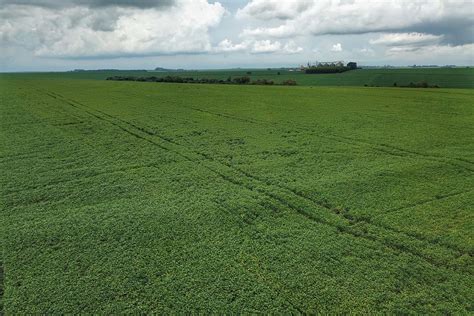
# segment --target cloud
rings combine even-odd
[[[442,60],[446,64],[454,64],[458,63],[471,65],[474,57],[474,44],[457,45],[432,44],[423,46],[417,45],[406,45],[389,47],[385,52],[386,56],[395,60],[401,61],[405,60],[411,63],[437,63],[437,61]]]
[[[363,47],[365,48],[355,49],[355,53],[357,53],[363,56],[371,57],[375,56],[375,51],[371,48]]]
[[[227,39],[225,39],[218,43],[218,44],[214,49],[215,52],[234,52],[243,51],[247,50],[249,46],[249,41],[236,44],[234,44],[231,40]]]
[[[255,41],[252,46],[251,52],[254,53],[273,53],[281,50],[282,48],[281,43],[278,41],[273,42],[269,40],[263,40],[259,41]]]
[[[259,21],[270,21],[272,26],[263,27],[259,26],[242,31],[242,37],[259,37],[288,38],[300,35],[328,35],[359,34],[375,32],[408,33],[415,32],[442,35],[445,43],[459,44],[472,42],[474,31],[474,24],[473,5],[471,0],[388,0],[384,1],[370,0],[307,0],[301,2],[269,0],[252,0],[237,12],[237,17]]]
[[[85,5],[57,8],[48,7],[43,5],[8,5],[0,10],[0,46],[19,46],[31,50],[35,56],[69,58],[83,58],[155,55],[185,53],[203,53],[211,50],[209,29],[219,24],[226,11],[219,2],[211,4],[204,0],[184,0],[176,1],[170,6],[159,6],[145,9],[137,6],[148,6],[153,3],[164,5],[164,1],[137,1],[133,7],[124,5],[133,1],[95,1],[95,8]],[[78,4],[88,4],[94,1],[77,0],[68,2]],[[101,5],[113,5],[113,7],[98,7]]]
[[[298,30],[291,25],[281,25],[281,26],[270,28],[264,28],[260,27],[252,29],[246,28],[241,32],[240,37],[249,38],[267,37],[280,38],[287,38],[292,36],[298,33]]]
[[[413,32],[411,33],[393,33],[383,34],[376,39],[369,40],[370,44],[378,44],[390,46],[415,45],[424,45],[428,44],[439,43],[443,39],[443,35],[436,35]]]
[[[52,8],[61,8],[78,6],[82,6],[94,8],[101,7],[125,7],[148,8],[166,7],[174,4],[175,0],[0,0],[0,6],[14,5],[29,6]]]
[[[299,46],[293,41],[289,41],[284,45],[283,49],[286,53],[293,54],[299,53],[303,51],[303,48]]]
[[[266,54],[270,53],[289,54],[294,54],[302,52],[303,48],[298,46],[294,41],[289,41],[283,45],[280,41],[262,40],[247,40],[234,44],[230,39],[225,39],[219,43],[214,47],[213,51],[217,53],[238,52],[246,52],[252,54]]]
[[[342,51],[342,47],[341,43],[337,43],[333,45],[332,46],[331,51],[334,52],[340,52]]]
[[[446,58],[453,54],[457,57],[462,57],[473,60],[474,54],[474,44],[467,44],[457,45],[443,44],[443,36],[430,34],[411,32],[413,33],[389,33],[380,35],[378,38],[370,40],[369,42],[374,45],[384,46],[387,48],[385,52],[386,56],[407,58],[409,57],[416,59],[422,56],[429,58],[435,56]]]
[[[245,18],[254,17],[258,16],[258,18],[266,20],[274,19],[278,19],[283,20],[295,18],[303,11],[311,7],[313,1],[311,0],[288,1],[272,0],[255,0],[249,2],[243,9],[239,9],[236,14],[236,18]]]
[[[451,64],[450,60],[455,56],[457,59],[466,60],[466,61],[470,60],[471,62],[474,55],[474,44],[456,45],[458,46],[446,45],[438,45],[419,46],[398,46],[389,48],[386,52],[386,55],[391,57],[402,58],[406,60],[417,60],[422,59],[421,62],[443,59],[447,64]]]

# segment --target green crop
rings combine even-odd
[[[474,310],[474,217],[474,142],[474,91],[467,89],[407,89],[403,88],[204,85],[76,80],[69,74],[8,75],[0,78],[1,147],[0,304],[5,314],[211,313],[401,313],[469,314]]]

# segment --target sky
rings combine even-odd
[[[196,69],[291,67],[318,61],[354,61],[361,65],[392,65],[396,66],[438,64],[474,65],[474,0],[220,0],[0,0],[0,71],[57,71],[75,69],[152,69],[156,67]]]

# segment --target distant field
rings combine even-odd
[[[371,86],[391,86],[395,83],[400,86],[407,85],[411,82],[427,81],[431,85],[437,85],[443,88],[474,88],[474,68],[422,68],[414,69],[407,68],[403,69],[363,69],[355,70],[339,74],[307,74],[298,71],[292,72],[285,70],[224,70],[202,71],[168,72],[134,71],[96,71],[80,72],[58,73],[45,73],[25,74],[26,76],[35,78],[78,79],[94,79],[103,80],[110,76],[122,75],[127,76],[155,76],[160,77],[169,75],[186,77],[226,79],[229,77],[250,76],[252,80],[263,79],[273,80],[277,83],[290,79],[296,80],[298,85],[311,86],[362,86],[366,85]],[[246,74],[250,71],[251,75]]]
[[[364,83],[381,85],[424,78],[445,87],[472,87],[472,70],[422,70],[361,70],[339,75],[305,75],[286,72],[276,78],[294,78],[302,85],[354,85],[359,87],[304,87],[170,84],[89,80],[84,78],[103,79],[110,74],[98,73],[0,75],[1,165],[0,288],[1,314],[37,314],[198,313],[334,313],[468,314],[474,311],[474,124],[473,89],[417,89],[360,87]],[[236,75],[240,73],[200,72],[203,77]],[[252,71],[252,75],[270,78],[271,72]]]

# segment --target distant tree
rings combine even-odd
[[[237,84],[246,84],[250,83],[250,78],[247,76],[243,76],[245,77],[237,77],[233,79],[233,82]]]
[[[275,83],[271,80],[263,79],[259,79],[255,81],[252,81],[252,84],[257,85],[272,85]]]
[[[278,72],[277,71],[277,75],[280,75],[282,73]]]
[[[249,71],[246,72],[247,75],[251,75],[253,73]]]
[[[347,65],[347,69],[348,68],[352,70],[353,69],[357,69],[357,63],[353,62],[349,62]]]
[[[115,76],[107,77],[106,80],[128,81],[151,82],[177,83],[198,84],[238,84],[269,85],[273,85],[275,84],[273,80],[263,79],[259,79],[252,82],[249,76],[237,77],[233,78],[233,79],[229,76],[226,80],[213,78],[201,78],[195,79],[192,77],[187,77],[173,76],[167,75],[169,76],[159,77],[154,76],[146,77],[120,76]],[[282,82],[281,85],[296,85],[296,81],[289,79]]]
[[[284,81],[283,80],[282,85],[286,85],[291,86],[297,85],[296,81],[291,79],[288,79]]]

